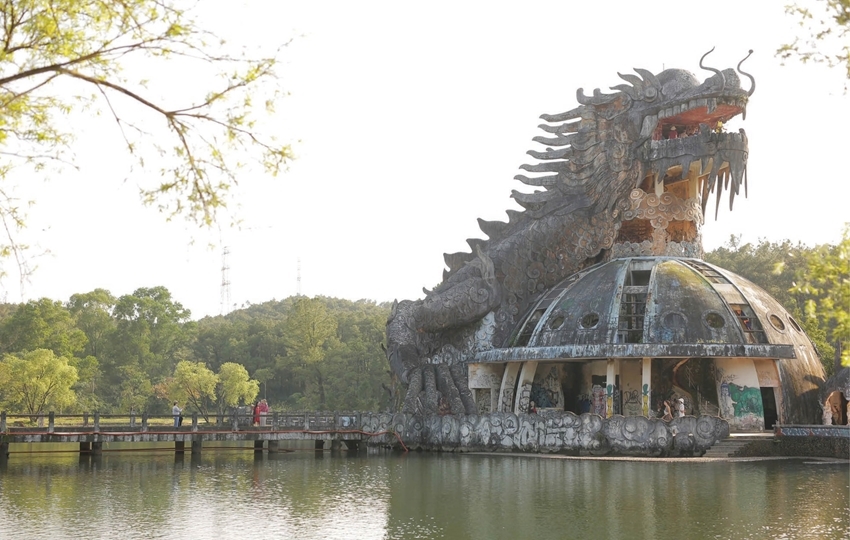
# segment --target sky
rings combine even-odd
[[[475,219],[506,220],[506,209],[520,209],[509,196],[512,190],[530,189],[513,179],[521,164],[530,162],[541,114],[563,112],[576,107],[576,89],[607,89],[622,82],[617,75],[642,67],[655,73],[674,67],[693,71],[701,80],[710,74],[698,68],[700,56],[716,47],[705,63],[721,69],[735,66],[752,48],[755,52],[742,68],[755,76],[757,88],[748,105],[746,121],[735,119],[726,126],[732,131],[744,126],[749,139],[748,198],[736,198],[733,212],[723,205],[717,220],[710,214],[702,231],[706,251],[721,246],[734,234],[749,242],[790,240],[810,245],[838,242],[844,223],[850,221],[846,126],[850,126],[850,96],[845,94],[842,69],[788,62],[784,67],[773,52],[800,32],[779,2],[715,1],[708,3],[606,1],[444,2],[335,2],[268,0],[204,0],[196,16],[234,46],[273,48],[288,43],[280,52],[280,84],[287,93],[264,128],[292,144],[296,157],[285,174],[272,178],[255,171],[240,179],[231,211],[241,227],[220,226],[206,232],[179,220],[168,222],[155,209],[141,206],[138,193],[146,177],[132,167],[113,125],[102,118],[76,117],[75,164],[46,180],[30,177],[17,182],[18,197],[34,201],[22,239],[31,246],[32,277],[22,285],[8,262],[9,275],[0,283],[0,300],[16,302],[46,297],[64,302],[72,295],[103,287],[119,297],[141,287],[165,286],[195,319],[297,294],[383,301],[422,298],[422,290],[439,284],[444,266],[442,254],[468,250],[466,238],[483,237]],[[164,70],[160,80],[180,95],[193,92],[193,77]],[[223,266],[226,270],[230,302],[223,302]]]

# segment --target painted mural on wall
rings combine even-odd
[[[727,366],[723,366],[718,360],[717,375],[720,382],[719,389],[720,415],[736,428],[744,430],[764,430],[764,409],[761,399],[761,392],[758,387],[748,386],[741,379],[755,378],[755,369],[750,363],[749,367],[752,372],[752,377],[748,377],[747,366],[738,365],[731,369]]]
[[[628,417],[617,415],[607,419],[595,414],[576,415],[570,412],[546,411],[539,414],[492,413],[485,415],[437,415],[425,417],[403,413],[389,414],[362,414],[363,432],[381,434],[369,439],[368,444],[375,446],[398,446],[397,434],[409,450],[419,449],[433,451],[516,451],[550,453],[559,452],[572,452],[578,454],[605,455],[679,456],[700,455],[717,442],[729,435],[729,424],[721,418],[708,416],[677,418],[670,422],[638,416]]]

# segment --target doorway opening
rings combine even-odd
[[[772,430],[778,420],[778,414],[775,395],[773,387],[761,387],[760,390],[764,414],[764,422],[765,430]]]

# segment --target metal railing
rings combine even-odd
[[[204,417],[197,412],[185,417],[181,426],[174,427],[174,415],[128,414],[102,414],[98,412],[77,414],[58,414],[53,411],[37,415],[2,412],[0,414],[0,433],[13,433],[18,431],[52,433],[58,430],[80,430],[103,431],[115,430],[144,432],[154,430],[165,430],[195,431],[199,429],[223,431],[341,431],[361,429],[361,412],[270,412],[260,417],[256,424],[254,414],[237,413],[208,415]]]

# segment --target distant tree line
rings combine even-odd
[[[205,417],[266,397],[274,410],[380,410],[388,408],[390,376],[382,347],[390,306],[364,300],[355,302],[325,297],[295,297],[253,305],[225,316],[207,317],[196,321],[165,287],[143,288],[117,298],[104,289],[74,295],[65,303],[44,298],[20,304],[0,304],[0,409],[35,414],[45,411],[123,413],[133,411],[167,415],[174,400]]]
[[[196,321],[165,287],[139,288],[131,294],[117,297],[102,289],[74,295],[65,303],[44,298],[20,304],[0,304],[0,409],[36,415],[45,411],[123,413],[133,411],[167,415],[174,400],[205,417],[266,398],[275,410],[391,410],[396,393],[384,352],[385,326],[391,306],[366,300],[352,301],[333,298],[300,296],[253,305],[224,316],[206,317]],[[850,233],[848,228],[839,244],[810,247],[785,241],[741,244],[740,237],[732,236],[726,245],[706,254],[705,260],[741,275],[768,291],[799,319],[818,350],[827,374],[833,373],[836,350],[850,363]]]

